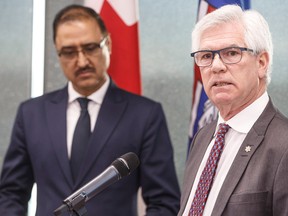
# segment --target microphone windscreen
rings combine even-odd
[[[119,158],[115,160],[112,164],[117,170],[119,173],[121,178],[128,175],[138,167],[140,163],[138,156],[135,153],[131,152],[130,152],[123,155]]]

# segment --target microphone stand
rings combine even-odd
[[[140,163],[138,158],[136,154],[130,152],[117,159],[105,170],[99,175],[64,200],[62,205],[54,211],[54,216],[60,216],[66,212],[70,212],[70,216],[82,216],[86,214],[87,210],[85,206],[85,203],[103,190],[110,185],[121,179],[121,178],[130,174],[130,172],[134,170]]]
[[[53,212],[55,216],[60,216],[64,213],[70,212],[70,216],[84,216],[87,212],[87,210],[85,206],[85,201],[87,197],[85,193],[83,193],[85,192],[81,193],[77,196],[71,201],[67,200],[67,202],[65,199],[64,204],[63,204]]]
[[[54,215],[56,216],[60,216],[65,212],[70,212],[70,216],[84,216],[87,211],[85,207],[85,203],[103,190],[110,185],[121,179],[121,176],[118,171],[114,166],[110,166],[103,172],[98,176],[68,197],[63,201],[64,205],[63,203],[59,208],[54,211]]]

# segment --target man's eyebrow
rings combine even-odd
[[[77,46],[74,46],[70,45],[72,46],[67,45],[69,46],[64,46],[60,49],[77,49]],[[98,44],[94,42],[90,42],[90,43],[81,44],[80,47],[85,47],[91,45]]]
[[[240,47],[240,45],[238,44],[231,44],[227,45],[224,47],[220,49],[215,49],[207,48],[205,47],[200,49],[199,47],[199,51],[206,50],[208,51],[219,50],[232,47]],[[243,46],[245,46],[244,44]]]
[[[65,49],[77,49],[77,47],[75,46],[64,46],[60,48],[62,49],[60,50]]]

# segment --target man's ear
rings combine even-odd
[[[109,53],[110,53],[111,56],[112,52],[112,41],[110,35],[110,33],[107,37],[106,45],[107,45]]]
[[[258,64],[259,78],[264,78],[267,74],[267,72],[270,60],[268,53],[268,52],[264,51],[266,52],[261,52],[260,55],[259,53],[257,58]]]

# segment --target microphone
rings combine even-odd
[[[95,178],[86,184],[64,200],[63,202],[64,204],[55,210],[54,213],[55,216],[59,216],[60,215],[68,210],[71,212],[76,212],[80,215],[86,213],[85,204],[86,202],[102,191],[110,185],[114,183],[124,177],[128,175],[138,167],[140,163],[138,156],[135,153],[129,152],[116,159],[114,162],[99,175]]]

